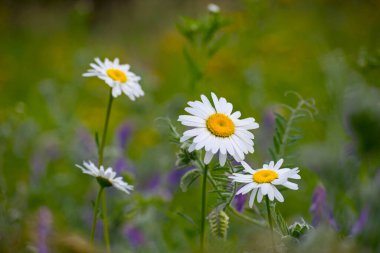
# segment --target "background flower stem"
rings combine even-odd
[[[103,131],[101,142],[98,151],[98,158],[99,156],[98,165],[99,167],[103,165],[104,150],[105,144],[108,128],[110,115],[111,113],[113,98],[112,93],[112,89],[110,89],[109,94],[109,98],[104,126]],[[110,252],[110,245],[108,229],[107,217],[106,206],[106,194],[104,191],[102,199],[102,213],[104,228],[104,239],[106,244],[106,248],[108,253]]]
[[[98,155],[99,159],[98,162],[98,166],[104,165],[103,164],[104,149],[105,145],[106,137],[108,129],[109,120],[111,112],[113,99],[112,93],[112,89],[110,89],[109,95],[109,99],[107,108],[106,117],[104,125],[102,137],[100,145],[98,151]]]
[[[271,238],[273,250],[273,252],[276,252],[275,243],[274,243],[273,226],[271,213],[269,199],[267,195],[265,197],[267,213],[268,215],[268,221],[270,228],[271,234]]]
[[[200,243],[200,252],[204,252],[204,240],[205,224],[205,220],[206,202],[206,191],[207,179],[208,165],[205,165],[203,169],[203,176],[202,189],[201,216],[201,224]]]
[[[100,187],[99,191],[97,195],[96,201],[94,207],[93,214],[93,218],[91,234],[91,242],[95,241],[94,240],[94,236],[96,228],[97,219],[98,215],[98,210],[99,206],[100,198],[102,194],[104,187]]]
[[[108,229],[107,213],[106,200],[106,193],[104,190],[102,198],[102,208],[103,218],[104,234],[104,238],[106,246],[107,253],[109,253],[111,252],[110,247],[110,243]]]

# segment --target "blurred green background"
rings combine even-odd
[[[380,1],[371,0],[314,0],[265,0],[216,1],[228,23],[220,32],[226,43],[211,57],[203,61],[203,76],[196,86],[191,86],[192,77],[182,50],[192,47],[176,28],[181,16],[200,18],[208,16],[207,1],[143,0],[14,1],[6,0],[0,3],[0,244],[0,252],[94,252],[88,241],[91,222],[92,202],[96,195],[96,183],[74,166],[84,160],[96,160],[96,149],[93,137],[96,131],[101,131],[104,120],[108,89],[100,79],[81,77],[95,57],[119,58],[132,66],[132,71],[142,77],[141,83],[146,95],[133,103],[125,95],[116,98],[112,113],[105,163],[115,168],[137,187],[130,197],[111,189],[108,196],[111,221],[111,240],[114,252],[194,252],[197,248],[197,228],[177,214],[185,213],[199,222],[200,192],[197,184],[184,194],[178,187],[178,178],[182,172],[175,169],[175,153],[179,148],[170,142],[168,127],[159,117],[169,117],[181,132],[185,129],[175,122],[189,100],[198,100],[201,93],[209,96],[211,91],[233,103],[234,109],[242,112],[243,117],[254,117],[261,125],[255,132],[255,153],[246,158],[257,166],[270,159],[268,151],[274,134],[274,111],[288,115],[278,104],[297,105],[297,96],[284,94],[290,90],[315,101],[318,112],[311,118],[295,123],[302,131],[303,138],[287,152],[295,157],[303,178],[299,191],[286,193],[286,201],[278,206],[289,224],[303,217],[309,224],[313,218],[309,211],[314,189],[322,184],[326,191],[327,203],[338,227],[326,221],[314,233],[296,252],[331,252],[380,252],[380,224],[378,195],[380,187]],[[221,243],[208,234],[211,252],[251,252],[261,248],[252,242],[261,240],[262,230],[232,217],[227,242]],[[364,208],[368,210],[366,222],[357,234],[352,235],[352,228]],[[97,241],[102,245],[101,223]],[[211,195],[208,212],[212,210],[213,200]]]

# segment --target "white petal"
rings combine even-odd
[[[256,195],[258,191],[258,188],[257,188],[253,189],[253,190],[250,197],[249,203],[249,207],[252,208]]]
[[[235,119],[236,120],[240,118],[241,116],[241,115],[240,111],[238,111],[234,112],[232,115],[231,113],[231,118]]]
[[[253,174],[255,173],[255,169],[254,171],[245,161],[242,161],[241,164],[244,168],[244,172],[245,171],[248,173]]]
[[[268,194],[269,200],[273,201],[274,199],[274,189],[272,188],[275,188],[273,185],[269,184]]]
[[[298,190],[298,185],[294,183],[287,181],[289,182],[286,182],[282,185],[290,189],[294,190]]]
[[[255,184],[251,183],[245,185],[237,191],[236,195],[243,194],[243,195],[247,193],[252,190],[255,186]]]
[[[206,151],[205,157],[204,158],[204,162],[205,164],[209,164],[214,154],[212,152]]]
[[[262,203],[261,202],[263,198],[263,196],[260,189],[259,191],[258,189],[257,198],[258,203]]]
[[[120,87],[121,86],[117,85],[112,89],[112,96],[116,98],[117,97],[120,95],[121,95],[122,92]]]
[[[274,167],[275,170],[278,170],[281,166],[282,165],[284,160],[282,159],[280,159],[276,164]]]
[[[274,193],[275,197],[279,202],[283,202],[284,201],[284,197],[282,195],[275,186],[274,188]]]
[[[267,195],[270,189],[270,184],[266,183],[262,184],[261,185],[261,191],[263,195]]]
[[[205,123],[205,120],[201,118],[196,116],[184,115],[180,115],[178,120],[181,121],[186,121],[198,123]]]
[[[226,162],[227,156],[227,154],[222,154],[224,153],[219,152],[219,162],[221,166],[224,166]]]
[[[193,152],[195,149],[196,144],[194,143],[192,143],[189,147],[188,151],[191,152]]]
[[[219,104],[219,101],[216,95],[212,92],[211,94],[215,109],[216,109],[216,112],[221,113],[222,113],[222,111]]]

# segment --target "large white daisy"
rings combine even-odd
[[[113,186],[122,191],[128,194],[132,191],[134,187],[123,181],[122,177],[116,177],[116,171],[115,173],[111,167],[110,169],[110,167],[105,170],[103,166],[99,168],[90,161],[88,162],[83,162],[83,166],[77,165],[76,166],[81,169],[83,173],[93,176],[97,179],[98,183],[103,187],[108,187]]]
[[[266,194],[272,202],[275,198],[280,202],[284,202],[284,198],[280,192],[276,187],[281,185],[290,189],[294,190],[298,190],[298,185],[287,180],[292,179],[300,179],[299,170],[298,168],[288,169],[290,168],[280,168],[284,160],[280,159],[276,164],[272,161],[268,164],[264,164],[262,168],[255,170],[250,167],[247,163],[243,161],[242,163],[244,171],[249,174],[244,174],[234,173],[230,178],[235,182],[241,183],[245,183],[246,185],[239,189],[236,195],[241,194],[245,194],[252,191],[249,202],[249,206],[252,207],[252,206],[257,194],[257,201],[260,203]]]
[[[82,75],[86,77],[92,76],[96,76],[101,79],[105,81],[112,89],[112,93],[113,97],[117,97],[123,93],[127,95],[130,99],[134,101],[136,97],[144,96],[144,92],[138,82],[142,79],[130,71],[130,65],[126,64],[119,64],[119,59],[115,58],[113,62],[106,58],[103,63],[99,58],[95,58],[95,63],[91,63],[90,65],[92,68]]]
[[[178,120],[185,126],[191,127],[191,129],[184,132],[180,140],[182,143],[192,138],[192,142],[189,148],[189,152],[197,150],[205,149],[205,155],[204,159],[205,165],[209,163],[215,154],[219,153],[219,163],[223,166],[229,153],[237,162],[244,160],[246,154],[254,152],[253,143],[254,136],[249,130],[255,129],[259,127],[254,118],[239,119],[242,114],[238,111],[232,113],[233,105],[227,101],[222,96],[219,100],[214,93],[211,94],[214,107],[205,95],[201,95],[201,101],[190,101],[185,109],[190,115],[181,115]]]

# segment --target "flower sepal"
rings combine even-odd
[[[310,230],[313,228],[312,226],[307,223],[302,219],[302,221],[300,222],[296,222],[290,226],[288,228],[289,232],[291,236],[298,239],[304,235]]]
[[[100,186],[104,188],[109,187],[113,185],[108,179],[98,176],[97,178],[96,176],[96,179]]]

